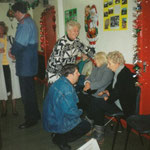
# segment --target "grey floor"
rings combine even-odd
[[[17,100],[17,109],[20,115],[16,117],[12,115],[11,103],[10,99],[7,104],[8,113],[6,117],[4,118],[0,118],[0,150],[59,150],[59,148],[51,142],[51,138],[50,134],[43,130],[41,121],[38,122],[38,124],[30,128],[21,130],[17,128],[19,124],[24,122],[24,115],[23,106],[21,100]],[[149,140],[145,138],[143,138],[144,142],[144,146],[140,143],[140,139],[139,138],[136,134],[132,133],[130,136],[128,146],[128,150],[148,150]],[[106,128],[106,131],[104,143],[100,145],[100,149],[103,150],[111,150],[111,149],[113,134],[114,133],[109,124]],[[115,150],[123,150],[124,146],[125,136],[126,134],[125,129],[122,133],[118,133],[117,142],[116,140]],[[37,81],[36,86],[39,106],[40,108],[41,113],[42,111],[43,95],[43,85],[38,82]],[[72,148],[72,150],[75,150],[84,144],[90,138],[87,136],[85,136],[70,144]]]

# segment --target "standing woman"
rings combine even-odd
[[[6,102],[8,99],[8,97],[11,93],[12,99],[12,111],[13,115],[18,115],[17,111],[16,110],[16,100],[14,99],[17,99],[21,97],[20,91],[20,87],[18,77],[16,76],[15,63],[15,57],[10,54],[9,51],[11,47],[11,44],[12,40],[7,35],[8,28],[5,23],[1,21],[0,24],[0,100],[2,100],[2,110],[1,117],[5,117],[7,114],[7,109]]]
[[[80,25],[78,22],[74,21],[70,21],[67,23],[66,32],[67,30],[67,35],[65,35],[59,39],[58,40],[55,45],[53,49],[52,53],[48,61],[47,68],[46,73],[47,71],[48,79],[48,83],[51,84],[54,82],[59,79],[60,75],[60,71],[63,66],[67,64],[75,64],[76,60],[76,59],[78,52],[82,52],[86,54],[90,57],[93,57],[95,52],[96,51],[92,48],[85,46],[78,37],[80,30]]]

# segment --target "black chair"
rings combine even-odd
[[[111,121],[114,117],[115,118],[117,122],[115,127],[113,139],[112,146],[112,150],[114,150],[116,140],[119,128],[120,125],[123,129],[121,122],[121,119],[126,120],[123,112],[121,110],[120,112],[112,114],[106,113],[106,116],[111,117]],[[136,110],[135,114],[139,114],[139,110],[140,96],[141,90],[139,86],[136,86],[136,91],[137,95],[136,100],[136,109],[135,112]],[[107,124],[106,122],[105,126]]]
[[[144,145],[141,134],[150,134],[150,115],[133,115],[129,117],[128,117],[126,121],[127,121],[127,134],[125,144],[124,150],[128,149],[127,148],[128,140],[131,130],[132,129],[136,130],[138,133],[142,144]],[[149,150],[150,146],[149,144],[148,150]]]

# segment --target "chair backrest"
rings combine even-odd
[[[135,114],[139,114],[139,112],[140,100],[141,88],[138,86],[136,86],[136,105]]]

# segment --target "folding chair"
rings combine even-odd
[[[131,130],[132,129],[136,130],[138,133],[142,144],[144,145],[141,134],[150,134],[150,115],[133,115],[129,117],[128,117],[126,121],[127,121],[127,135],[126,137],[124,150],[128,149],[127,148],[128,141]],[[149,150],[150,146],[150,143],[148,149]]]

